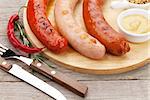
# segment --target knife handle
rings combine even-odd
[[[4,70],[4,71],[8,72],[12,67],[11,65],[7,63],[8,62],[0,58],[0,69]]]
[[[57,72],[51,68],[45,65],[40,63],[41,62],[35,61],[31,64],[31,68],[40,73],[44,75],[49,78],[50,78],[55,82],[65,87],[74,93],[80,96],[85,97],[86,93],[87,93],[88,87],[74,80],[69,77],[66,76],[62,73]]]

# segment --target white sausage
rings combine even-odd
[[[58,28],[62,35],[68,40],[72,47],[76,50],[81,54],[87,57],[94,59],[100,59],[104,56],[106,51],[104,46],[96,39],[91,36],[87,33],[78,25],[73,16],[73,14],[74,8],[75,8],[78,1],[79,0],[56,0],[55,10],[55,14],[56,22]]]

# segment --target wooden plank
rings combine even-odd
[[[0,35],[3,35],[1,34],[6,35],[6,29],[9,17],[13,14],[16,14],[21,6],[25,6],[24,5],[26,1],[27,0],[10,0],[12,1],[8,0],[1,0],[0,3],[0,16],[1,14],[0,19]]]
[[[26,0],[11,0],[13,1],[7,0],[1,0],[0,3],[1,1],[0,5],[0,9],[4,8],[17,8],[25,4]],[[5,10],[6,9],[4,9],[4,10]]]
[[[89,91],[87,97],[84,99],[70,92],[56,84],[52,82],[48,83],[50,84],[61,91],[67,98],[69,100],[149,100],[150,81],[144,81],[134,80],[132,81],[85,81],[81,82],[89,86]],[[21,82],[15,82],[11,83],[7,82],[4,82],[0,83],[0,94],[1,100],[51,100],[48,96],[36,89],[25,83]]]

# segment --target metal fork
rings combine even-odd
[[[13,51],[10,49],[6,47],[1,44],[0,45],[0,56],[6,58],[18,59],[19,60],[23,62],[29,66],[29,67],[38,72],[51,79],[52,80],[65,87],[76,94],[83,97],[86,95],[88,88],[88,87],[83,84],[80,83],[75,80],[74,80],[71,78],[66,76],[62,73],[57,72],[50,68],[51,67],[46,66],[43,64],[37,61],[34,61],[33,59],[22,56],[17,54]]]
[[[19,56],[11,50],[1,44],[0,45],[0,54],[3,58],[4,57],[17,56]]]
[[[18,59],[19,60],[30,66],[33,61],[33,59],[28,58],[17,54],[13,51],[10,49],[6,47],[1,44],[0,45],[0,56],[4,58]]]

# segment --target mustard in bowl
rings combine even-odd
[[[148,41],[150,38],[150,13],[148,13],[148,10],[141,9],[135,8],[133,9],[129,9],[125,11],[124,11],[121,13],[120,14],[118,17],[117,22],[120,29],[125,35],[126,39],[131,42],[138,43]]]

